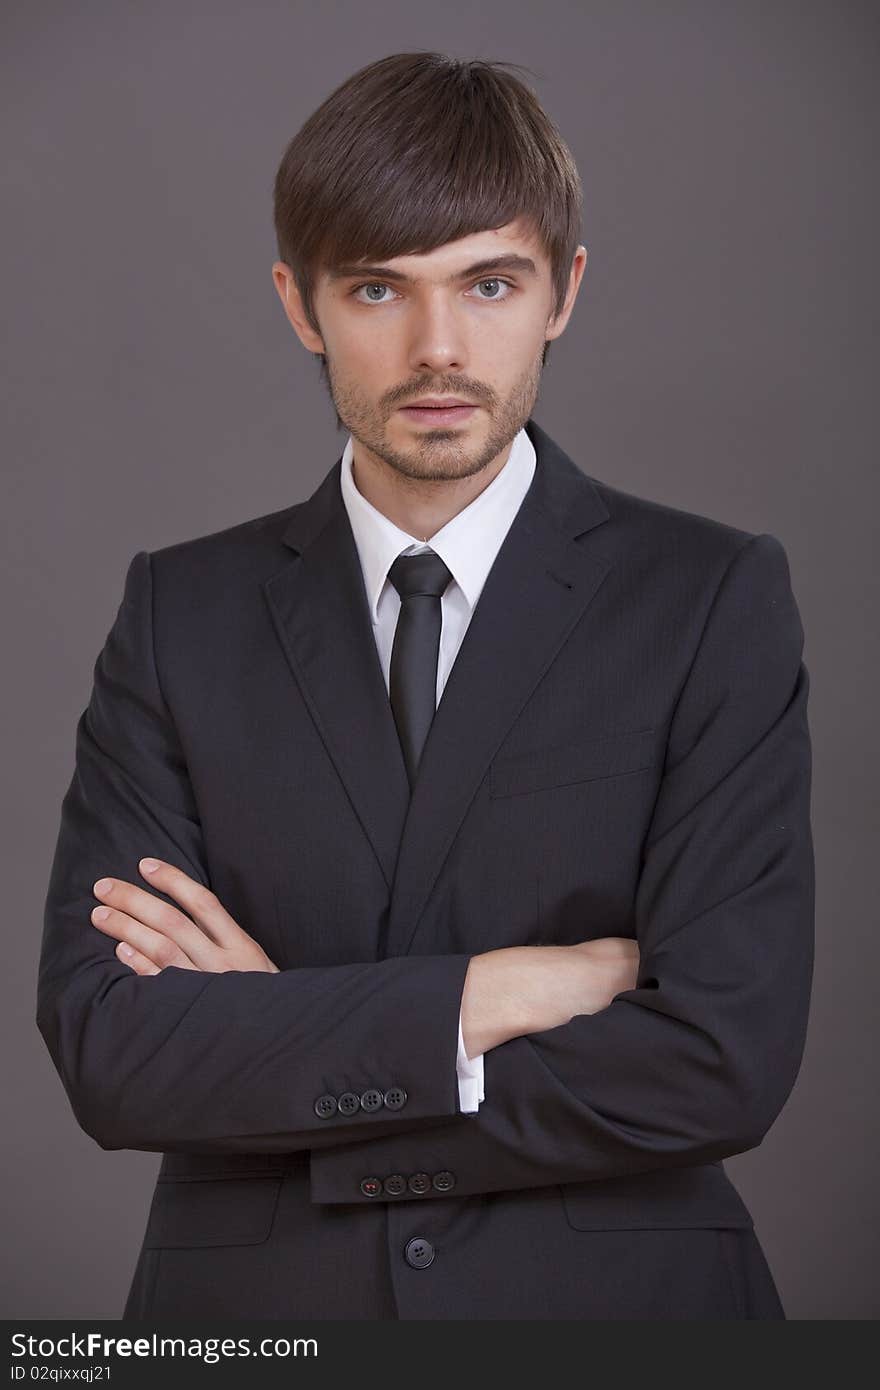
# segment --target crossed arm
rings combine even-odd
[[[575,1014],[599,1012],[619,991],[636,986],[638,943],[613,936],[562,947],[511,947],[471,956],[462,994],[462,1029],[467,1056],[483,1053],[514,1037],[569,1022]],[[118,942],[115,954],[138,975],[155,975],[167,967],[213,972],[242,971],[279,972],[260,945],[238,925],[212,892],[176,867],[147,856],[137,865],[148,881],[184,908],[183,912],[134,884],[108,878],[95,881],[94,890],[101,903],[91,914],[94,926]]]
[[[595,949],[523,947],[477,956],[461,953],[279,971],[212,896],[200,823],[177,734],[159,686],[152,644],[152,557],[141,551],[129,565],[123,601],[96,667],[92,698],[77,727],[76,770],[65,800],[46,906],[36,1020],[82,1127],[104,1148],[231,1153],[310,1151],[313,1201],[357,1201],[363,1172],[455,1169],[459,1195],[593,1178],[715,1160],[759,1144],[794,1085],[805,1037],[812,968],[813,870],[809,817],[810,759],[801,627],[782,545],[764,534],[740,545],[719,578],[700,639],[670,721],[667,762],[646,841],[634,909],[638,956],[636,979],[602,997]],[[320,1090],[367,1089],[383,1076],[409,1093],[404,1109],[324,1120],[312,1108]],[[475,1115],[461,1115],[457,1099],[455,1021],[461,1007],[468,1053],[486,1051],[486,1100]],[[113,877],[117,897],[116,938],[87,924],[100,874]],[[161,862],[147,892],[133,881],[145,850]],[[123,943],[141,953],[124,964]]]

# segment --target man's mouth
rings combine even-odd
[[[464,422],[478,407],[472,404],[450,406],[408,406],[402,408],[402,413],[416,423],[441,424]]]

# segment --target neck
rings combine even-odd
[[[425,479],[408,477],[356,441],[353,441],[352,478],[358,490],[373,506],[402,530],[415,538],[426,542],[450,520],[467,506],[493,481],[508,460],[512,446],[512,441],[484,467],[463,478]]]

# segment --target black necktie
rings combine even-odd
[[[451,572],[441,558],[432,551],[399,556],[390,567],[388,577],[400,596],[401,604],[392,647],[389,682],[390,699],[411,788],[414,784],[421,755],[436,708],[437,665],[442,621],[441,597],[452,578]]]

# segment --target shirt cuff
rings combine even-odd
[[[480,1053],[473,1058],[468,1058],[464,1046],[460,1012],[458,1026],[457,1073],[458,1079],[460,1108],[463,1113],[473,1113],[478,1110],[480,1102],[485,1099],[484,1090],[484,1054]]]

